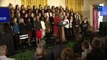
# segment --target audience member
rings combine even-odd
[[[41,47],[37,47],[33,57],[32,60],[46,60],[45,55],[46,54],[44,50],[45,49]]]
[[[73,53],[74,51],[75,55],[81,55],[82,51],[83,51],[81,47],[82,41],[83,43],[82,36],[80,34],[77,38],[77,40],[73,48]]]
[[[59,59],[60,60],[74,60],[73,50],[70,48],[66,48],[62,51],[61,56]]]
[[[100,39],[96,38],[94,38],[91,44],[92,45],[92,49],[90,53],[87,54],[86,60],[105,60],[105,54],[102,48],[101,49],[102,45],[102,41],[101,43]]]
[[[102,41],[103,45],[102,47],[105,53],[106,58],[107,60],[107,36],[101,38],[101,43]]]
[[[90,51],[89,43],[87,42],[83,42],[82,45],[82,51],[83,49],[82,55],[82,59],[85,60],[86,60],[87,55]]]
[[[7,51],[7,47],[4,45],[0,45],[0,60],[16,60],[11,58],[6,57]]]

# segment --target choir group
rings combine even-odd
[[[37,47],[32,58],[32,60],[107,60],[107,37],[102,37],[98,34],[92,31],[89,30],[91,30],[90,25],[88,21],[88,19],[86,16],[83,20],[83,17],[78,13],[73,11],[73,9],[65,8],[64,8],[61,6],[56,7],[54,6],[51,7],[46,5],[44,8],[40,4],[38,8],[34,5],[32,9],[29,5],[25,8],[22,4],[20,8],[18,4],[17,6],[16,4],[15,9],[12,4],[9,4],[9,6],[11,17],[11,22],[8,24],[11,26],[13,38],[15,49],[18,50],[19,45],[23,43],[22,42],[23,40],[27,40],[29,46],[34,39]],[[51,41],[50,38],[54,37],[53,42],[56,43],[58,39],[59,40],[61,44],[53,46],[53,48],[48,51],[45,51],[45,45],[48,44],[47,42]],[[0,59],[6,58],[6,60],[7,60],[6,53],[6,47],[5,45],[1,45],[0,48]],[[72,49],[65,46],[67,44],[62,44],[69,41],[76,41]],[[97,36],[94,36],[95,35]],[[95,38],[96,37],[98,38]]]
[[[77,37],[80,33],[81,34],[85,36],[86,33],[88,29],[89,24],[88,22],[88,18],[85,18],[81,24],[82,19],[80,14],[73,11],[73,9],[71,9],[65,8],[65,9],[61,6],[57,7],[53,6],[51,7],[46,5],[44,8],[40,5],[39,6],[37,9],[34,5],[32,9],[28,4],[27,8],[23,7],[25,6],[23,5],[22,4],[20,8],[18,4],[17,6],[16,4],[15,9],[12,4],[9,4],[10,11],[11,15],[11,23],[10,23],[12,27],[14,39],[15,41],[15,43],[21,43],[20,40],[23,39],[27,38],[27,37],[29,38],[28,41],[30,45],[30,41],[34,38],[36,38],[36,45],[39,46],[40,40],[43,39],[49,40],[49,39],[51,35],[55,37],[56,38],[61,39],[62,42],[66,40],[72,39],[70,38],[76,39],[76,35]],[[17,44],[16,45],[17,47]]]

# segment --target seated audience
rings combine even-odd
[[[73,49],[73,53],[74,51],[75,55],[81,55],[82,51],[83,51],[81,47],[82,41],[83,43],[82,38],[82,36],[80,34],[77,39],[77,41],[74,46]]]
[[[37,47],[33,57],[32,60],[46,60],[45,55],[45,53],[44,48],[40,47]]]
[[[74,60],[73,50],[70,48],[65,48],[62,52],[60,57],[59,60]]]
[[[105,54],[101,47],[102,47],[102,43],[98,38],[94,38],[91,44],[92,45],[92,49],[90,53],[87,54],[86,60],[105,60]]]
[[[103,43],[103,49],[105,53],[106,57],[106,60],[107,60],[107,36],[103,37],[102,36],[101,40]]]
[[[106,35],[105,44],[105,49],[104,49],[106,56],[106,60],[107,60],[107,37]]]
[[[89,44],[88,42],[83,42],[82,44],[82,48],[84,51],[82,53],[82,59],[85,60],[86,60],[87,55],[90,51]]]
[[[1,45],[0,48],[0,60],[16,60],[11,58],[6,57],[7,51],[7,47],[5,45]]]

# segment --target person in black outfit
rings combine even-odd
[[[21,18],[24,18],[26,12],[24,6],[25,5],[21,5],[20,12]]]
[[[50,15],[50,13],[52,13],[51,11],[49,14],[49,20],[51,24],[51,30],[52,28],[51,34],[53,34],[53,29],[54,19],[54,15]]]
[[[87,35],[87,31],[89,26],[89,24],[87,20],[89,18],[85,18],[81,25],[82,33],[83,36],[85,37]]]
[[[26,13],[25,9],[21,10],[20,11],[20,17],[23,18],[25,17],[25,13]]]
[[[28,14],[26,13],[24,17],[24,19],[25,25],[28,21]]]
[[[51,31],[51,25],[49,19],[49,17],[46,17],[45,23],[46,29],[46,40],[48,44],[50,40],[51,35],[50,37]]]
[[[22,17],[19,24],[20,35],[19,35],[20,41],[19,44],[22,44],[22,41],[26,40],[27,39],[27,35],[26,35],[27,34],[26,24],[24,23],[24,19]],[[26,35],[26,39],[25,36],[24,36],[24,38],[23,38],[23,35]],[[25,45],[25,42],[24,42],[24,45]],[[22,39],[23,38],[23,39]]]
[[[26,13],[31,13],[31,10],[29,5],[27,5],[27,8]]]
[[[34,13],[31,13],[30,21],[32,24],[33,26],[33,18],[35,17]]]
[[[70,39],[73,38],[73,34],[74,36],[73,31],[73,16],[70,16],[69,23],[69,37]]]
[[[19,24],[20,34],[24,35],[22,34],[26,34],[26,24],[24,23],[24,19],[22,17]]]
[[[21,5],[20,11],[21,10],[25,9],[24,5]]]
[[[91,44],[92,45],[92,49],[90,53],[87,54],[86,60],[105,60],[105,54],[103,50],[101,49],[102,45],[102,43],[98,38],[94,38]]]
[[[39,5],[38,13],[42,13],[42,7],[43,6]]]
[[[29,37],[28,41],[29,45],[30,45],[32,34],[32,27],[33,29],[32,24],[30,21],[30,18],[28,18],[28,22],[26,24],[27,32]]]
[[[32,25],[32,28],[34,28],[34,20],[35,16],[33,12],[32,12],[30,17],[30,21]],[[36,31],[32,30],[32,35],[31,39],[32,41],[35,37],[35,32]]]
[[[12,27],[10,24],[11,23],[6,23],[2,24],[3,26],[3,32],[2,30],[3,35],[2,33],[0,37],[0,42],[6,45],[8,50],[8,52],[7,56],[9,56],[15,53],[14,47],[13,34],[12,36],[13,32]]]
[[[39,17],[40,22],[41,21],[43,16],[42,15],[41,13],[38,13]]]
[[[36,6],[34,4],[33,9],[32,11],[36,17]]]

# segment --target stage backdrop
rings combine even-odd
[[[65,4],[70,10],[71,8],[76,12],[80,12],[81,13],[83,5],[83,0],[65,0]]]
[[[22,4],[26,7],[28,5],[31,7],[33,7],[34,4],[37,8],[39,5],[42,5],[43,8],[46,4],[47,6],[47,0],[21,0],[21,4]]]
[[[48,0],[48,5],[53,6],[63,6],[65,9],[65,0]]]

